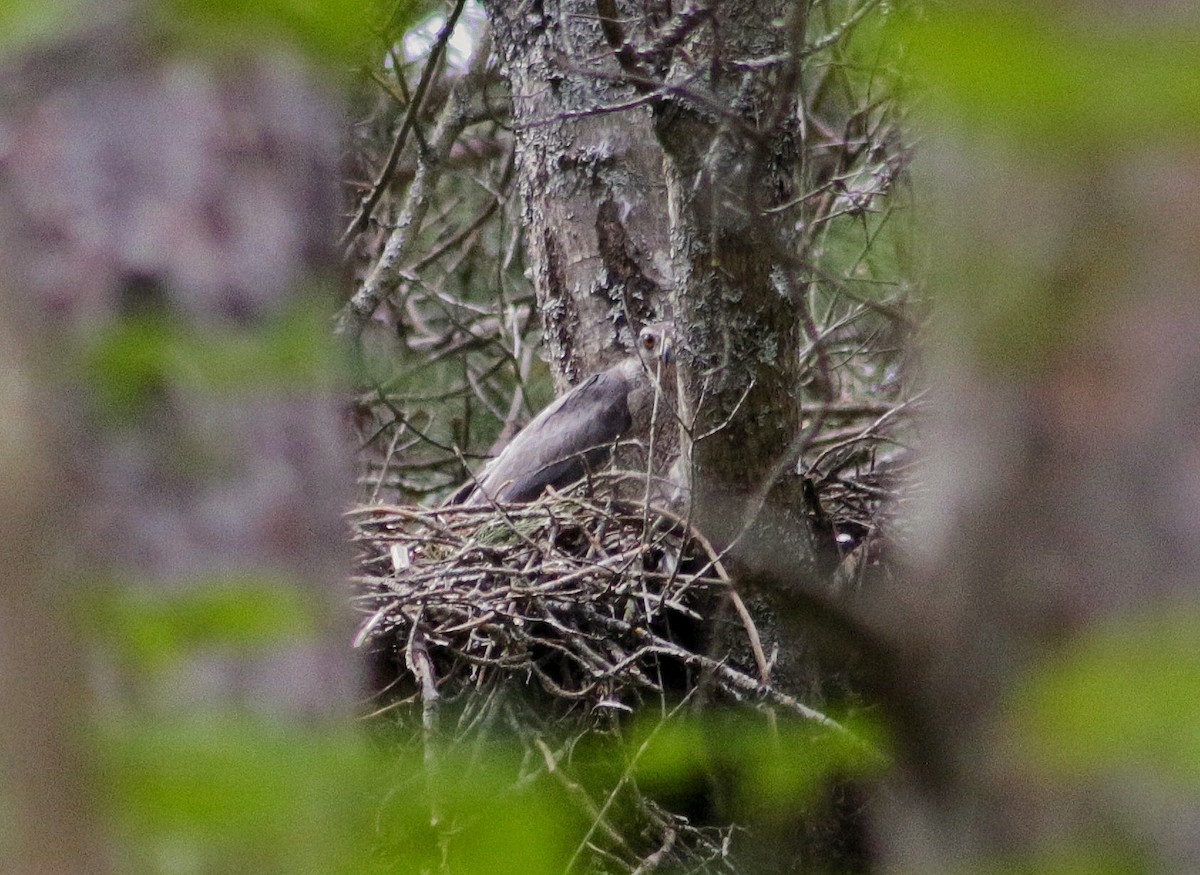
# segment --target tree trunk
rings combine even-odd
[[[794,265],[795,240],[769,210],[790,198],[798,151],[794,81],[781,81],[775,61],[805,40],[803,11],[779,0],[683,6],[671,17],[658,2],[573,1],[488,6],[513,93],[520,185],[526,212],[526,243],[553,358],[572,381],[614,356],[614,325],[664,312],[676,329],[682,457],[671,473],[688,497],[682,510],[719,547],[730,547],[739,573],[767,570],[777,579],[811,581],[813,549],[794,466],[799,452],[799,306],[785,275]],[[768,646],[779,644],[772,679],[795,692],[812,692],[821,675],[800,638],[778,628],[793,593],[765,590],[746,596]],[[738,652],[749,666],[755,656]]]
[[[4,84],[7,153],[0,178],[0,221],[9,310],[16,312],[58,464],[63,503],[54,509],[65,577],[188,601],[242,586],[279,601],[281,628],[261,647],[200,649],[140,701],[157,709],[240,706],[275,715],[348,716],[356,685],[338,591],[345,540],[340,514],[349,498],[349,469],[325,317],[331,302],[313,303],[312,289],[330,290],[335,213],[337,113],[331,95],[314,86],[299,61],[280,53],[262,60],[178,58],[153,49],[132,15],[11,68]]]
[[[111,869],[93,807],[95,797],[86,766],[84,727],[78,715],[92,701],[83,678],[86,661],[82,648],[72,646],[74,631],[65,614],[63,589],[54,585],[55,534],[60,530],[61,511],[67,500],[60,479],[54,478],[50,436],[38,416],[35,377],[29,372],[27,352],[10,306],[17,299],[5,284],[0,293],[0,404],[4,419],[0,431],[0,577],[0,761],[0,805],[5,811],[5,835],[0,851],[0,869],[19,875],[56,875],[63,872],[102,873]]]
[[[594,0],[549,0],[536,4],[493,2],[485,3],[511,90],[527,254],[552,366],[560,391],[627,355],[641,326],[667,315],[667,294],[671,287],[666,188],[662,176],[662,153],[653,135],[651,114],[633,87],[620,81],[621,71],[602,35]]]
[[[689,459],[704,492],[693,512],[720,540],[734,541],[769,497],[777,522],[799,503],[793,489],[774,490],[792,455],[798,427],[798,314],[778,273],[786,250],[782,232],[763,212],[787,198],[796,150],[786,119],[794,117],[791,95],[781,96],[767,72],[748,74],[725,63],[782,54],[797,29],[766,26],[784,16],[787,3],[749,2],[721,7],[719,24],[690,6],[671,19],[657,2],[616,4],[581,0],[537,5],[493,4],[489,11],[513,94],[527,245],[552,357],[570,383],[619,356],[614,328],[664,313],[675,321],[681,364],[681,407],[689,436],[701,437]],[[801,558],[809,552],[805,528],[794,517],[773,528],[772,541],[785,531]],[[629,60],[634,47],[657,48],[645,67]],[[667,61],[681,40],[676,62],[668,72]],[[669,84],[660,94],[652,74]]]
[[[782,275],[789,267],[786,233],[769,211],[789,198],[797,150],[789,120],[795,118],[794,96],[782,90],[769,65],[752,66],[753,59],[785,56],[796,29],[764,24],[787,20],[790,4],[774,0],[722,4],[718,27],[697,26],[677,54],[667,77],[680,90],[656,103],[655,130],[665,150],[671,219],[671,249],[675,280],[672,298],[679,319],[681,406],[686,433],[684,477],[694,490],[694,513],[703,530],[724,546],[737,542],[734,554],[752,565],[782,552],[791,558],[791,571],[806,570],[811,551],[804,523],[791,513],[801,505],[792,472],[799,445],[799,310]]]

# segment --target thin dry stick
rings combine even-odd
[[[363,200],[359,211],[339,240],[339,246],[346,247],[367,227],[374,210],[381,199],[395,172],[404,149],[409,133],[413,130],[435,71],[439,65],[450,37],[465,6],[465,0],[458,0],[434,40],[416,88],[409,103],[407,111],[382,170],[368,195]],[[401,71],[397,70],[397,76],[402,75]]]
[[[631,781],[637,763],[649,749],[651,744],[662,728],[688,704],[694,692],[693,688],[672,710],[665,719],[656,724],[627,762],[618,781],[613,786],[595,817],[591,826],[580,842],[570,859],[564,871],[569,872],[573,870],[576,862],[583,851],[587,846],[596,827],[601,822],[606,822],[607,813],[612,807],[620,791]]]
[[[479,42],[470,72],[454,83],[425,155],[418,156],[417,170],[406,194],[403,208],[382,253],[360,288],[352,297],[339,314],[336,329],[340,333],[355,337],[359,335],[379,304],[400,286],[406,262],[412,258],[420,229],[433,200],[433,193],[454,143],[470,121],[469,107],[486,69],[486,59],[491,50],[490,40],[485,38]]]

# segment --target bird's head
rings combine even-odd
[[[670,324],[665,322],[657,322],[646,325],[639,333],[637,344],[639,357],[652,370],[656,370],[660,362],[664,365],[671,365],[674,360],[673,337]]]

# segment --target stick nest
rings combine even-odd
[[[380,710],[393,709],[402,721],[419,713],[427,752],[437,749],[436,737],[461,747],[499,715],[517,734],[531,764],[542,763],[594,826],[585,851],[608,871],[644,872],[668,861],[685,869],[727,870],[732,826],[697,823],[644,795],[626,775],[610,793],[636,812],[633,829],[583,788],[570,760],[576,742],[597,730],[619,736],[622,715],[651,704],[653,713],[674,713],[697,694],[750,707],[766,702],[847,739],[846,729],[774,686],[756,629],[710,544],[673,513],[629,500],[595,498],[582,486],[523,505],[423,509],[380,505],[359,507],[351,516],[362,552],[357,602],[363,619],[355,642],[389,670],[386,684],[380,682]],[[447,727],[446,713],[456,714],[456,727]],[[450,713],[441,705],[454,700]]]
[[[364,506],[352,514],[357,538],[363,549],[358,604],[363,616],[356,644],[397,667],[390,700],[434,699],[509,682],[528,688],[531,682],[546,695],[577,708],[626,710],[650,696],[687,693],[703,678],[737,700],[750,695],[800,707],[770,686],[755,630],[736,599],[720,561],[704,538],[670,512],[628,501],[594,499],[581,488],[518,506],[451,507],[434,509]],[[734,599],[744,632],[745,652],[756,656],[757,676],[707,652],[706,619]]]

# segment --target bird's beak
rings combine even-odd
[[[664,364],[669,365],[674,362],[674,350],[673,343],[669,340],[664,343],[664,347],[661,354],[661,359]]]

